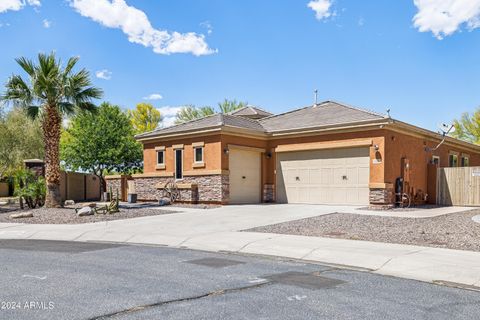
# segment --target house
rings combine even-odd
[[[211,203],[236,204],[268,202],[287,203],[337,204],[389,206],[394,203],[394,186],[398,176],[405,180],[405,190],[421,202],[434,198],[436,180],[431,177],[429,168],[437,166],[480,166],[480,146],[475,145],[448,137],[438,149],[433,150],[442,140],[442,135],[393,119],[388,116],[331,101],[326,102],[276,115],[252,106],[245,107],[229,114],[217,114],[170,127],[162,128],[136,136],[144,148],[144,173],[133,177],[138,198],[142,200],[154,200],[161,196],[161,188],[168,180],[176,179],[184,201]]]

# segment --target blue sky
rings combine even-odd
[[[472,112],[480,103],[480,29],[480,0],[409,0],[405,1],[303,0],[241,0],[114,0],[0,0],[0,77],[4,83],[10,74],[20,72],[13,59],[20,56],[35,57],[37,53],[55,51],[60,57],[81,56],[80,64],[91,71],[94,83],[105,90],[104,99],[128,109],[150,97],[158,99],[149,101],[168,115],[184,104],[214,105],[225,98],[235,98],[277,113],[313,103],[313,89],[319,89],[319,100],[336,100],[383,113],[389,107],[392,117],[435,130],[438,123],[450,121],[467,111]]]

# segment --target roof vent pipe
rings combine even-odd
[[[318,91],[316,88],[314,91],[314,107],[318,105]]]

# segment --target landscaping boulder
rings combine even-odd
[[[92,202],[93,203],[86,203],[81,206],[84,207],[96,208],[97,204],[96,206],[96,203]]]
[[[64,204],[66,206],[71,206],[75,205],[75,201],[73,200],[66,200]]]
[[[86,206],[78,210],[77,214],[79,217],[86,216],[94,215],[94,211],[93,208],[89,207],[90,206]]]
[[[33,216],[33,212],[29,211],[25,212],[24,212],[13,214],[11,214],[10,217],[11,219],[28,218],[34,217]]]
[[[162,206],[170,205],[171,204],[171,200],[168,198],[161,198],[159,201],[159,205]]]

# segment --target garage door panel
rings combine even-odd
[[[277,194],[279,202],[303,203],[338,204],[368,204],[369,191],[368,187],[369,177],[369,148],[353,148],[349,149],[321,150],[282,153],[278,155],[277,160],[277,182],[278,189]]]
[[[323,168],[321,169],[322,177],[320,180],[320,183],[324,185],[329,185],[333,184],[334,180],[334,169],[332,168]]]

